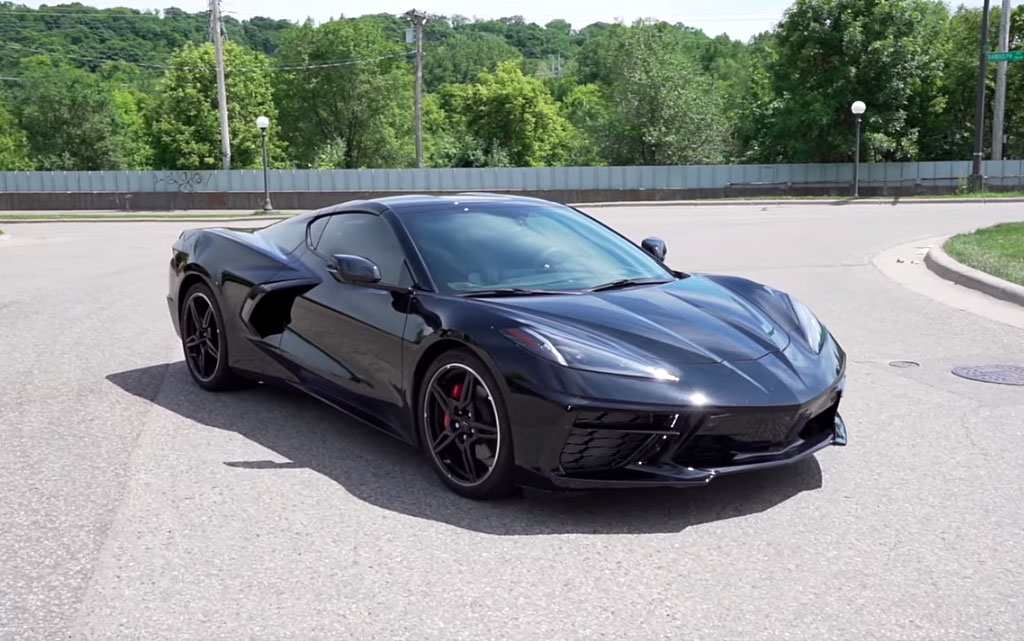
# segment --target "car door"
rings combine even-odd
[[[313,374],[302,380],[308,390],[340,406],[344,409],[403,438],[411,438],[402,388],[403,334],[410,304],[412,281],[403,249],[390,223],[376,214],[354,212],[334,214],[313,222],[310,229],[310,250],[307,254],[308,265],[321,276],[321,283],[297,298],[292,308],[289,328],[290,344],[281,346]],[[333,256],[339,254],[357,255],[373,261],[380,268],[381,282],[371,285],[352,284],[340,281],[333,270]]]

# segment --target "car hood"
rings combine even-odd
[[[545,324],[570,332],[574,327],[620,342],[670,363],[691,364],[758,360],[768,354],[784,351],[791,341],[783,326],[793,324],[774,318],[764,309],[730,288],[702,276],[692,276],[666,284],[579,295],[519,297],[486,300],[486,303],[504,308],[521,323],[536,325],[542,331]]]

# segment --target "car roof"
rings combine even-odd
[[[491,202],[533,204],[555,204],[542,199],[497,193],[473,192],[465,192],[454,194],[434,195],[418,194],[382,197],[373,199],[355,200],[344,202],[302,214],[295,218],[309,218],[329,214],[350,211],[365,211],[380,214],[390,210],[398,215],[429,209],[448,203],[455,204],[471,202]]]

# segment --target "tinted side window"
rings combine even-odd
[[[316,219],[309,227],[309,240],[312,247],[316,248],[319,242],[326,224],[330,218],[330,215]]]
[[[405,255],[398,240],[389,224],[377,215],[351,213],[334,215],[329,218],[316,246],[317,252],[327,257],[339,254],[357,255],[370,259],[379,266],[383,284],[407,286],[413,284],[405,263]]]

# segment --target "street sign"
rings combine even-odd
[[[988,62],[1009,61],[1019,61],[1024,60],[1024,51],[1008,51],[1006,52],[992,52],[987,54],[987,58]]]

